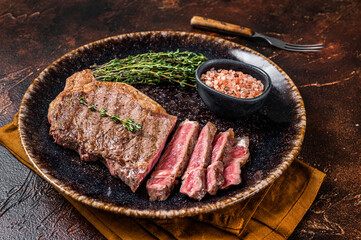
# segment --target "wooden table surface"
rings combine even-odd
[[[203,32],[192,28],[189,23],[192,16],[198,15],[225,21],[250,27],[257,31],[295,43],[325,43],[326,47],[323,52],[303,54],[276,49],[263,42],[209,33],[241,44],[260,52],[274,61],[291,77],[303,96],[307,113],[307,129],[300,157],[306,163],[326,173],[326,178],[314,203],[292,235],[290,239],[361,239],[361,169],[360,165],[361,143],[361,110],[360,106],[361,86],[360,72],[361,68],[361,3],[357,0],[345,0],[331,1],[313,0],[297,1],[293,0],[261,1],[236,1],[228,0],[218,1],[204,0],[194,1],[188,0],[110,1],[96,1],[77,0],[69,1],[43,0],[21,1],[0,0],[0,127],[11,122],[19,107],[23,94],[34,79],[45,67],[69,51],[87,43],[110,36],[132,32],[154,30],[178,30],[190,32]],[[90,224],[63,198],[46,182],[20,163],[4,148],[0,145],[0,239],[105,239],[102,235]]]

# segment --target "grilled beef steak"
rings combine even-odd
[[[249,148],[249,138],[247,137],[240,137],[242,138],[237,138],[235,139],[235,143],[231,150],[231,151],[227,156],[224,162],[224,172],[223,170],[224,178],[224,183],[222,187],[220,188],[224,189],[227,188],[232,185],[237,185],[241,183],[241,167],[246,164],[250,156],[248,146]]]
[[[215,195],[218,190],[224,183],[224,178],[223,174],[224,166],[223,162],[229,153],[232,147],[234,140],[234,134],[233,129],[230,129],[217,135],[214,140],[212,146],[212,151],[211,162],[207,169],[207,192],[212,195]]]
[[[198,138],[196,145],[189,161],[187,169],[182,178],[183,180],[180,192],[189,196],[199,201],[204,197],[207,191],[206,182],[206,175],[207,167],[210,161],[212,149],[212,142],[217,129],[211,122],[208,122],[203,128]]]
[[[182,176],[186,167],[197,140],[199,133],[199,126],[198,122],[186,120],[180,124],[163,154],[157,164],[153,173],[148,181],[146,187],[151,201],[158,200],[162,201],[167,199],[177,181],[176,178]]]
[[[126,84],[113,82],[100,82],[96,81],[91,70],[85,70],[74,74],[66,80],[66,85],[64,89],[49,106],[48,119],[51,125],[50,132],[56,143],[68,148],[78,151],[82,160],[91,161],[101,159],[108,168],[112,175],[118,177],[130,187],[132,191],[136,191],[142,181],[155,165],[164,147],[166,141],[176,122],[177,118],[169,114],[157,103],[136,89]],[[80,104],[80,98],[84,98],[88,105],[96,105],[98,109],[106,109],[109,114],[117,115],[121,118],[132,119],[143,126],[139,132],[131,132],[124,128],[122,124],[113,122],[110,117],[102,117],[98,111],[91,111],[87,106]]]

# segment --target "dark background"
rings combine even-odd
[[[361,235],[361,178],[360,155],[361,135],[360,131],[361,117],[360,99],[361,41],[361,4],[358,0],[338,1],[307,0],[303,1],[290,0],[266,1],[204,1],[157,0],[141,1],[88,1],[84,0],[62,1],[22,1],[0,0],[0,127],[11,122],[19,107],[23,94],[34,79],[45,67],[66,53],[84,44],[110,36],[132,32],[155,30],[178,30],[192,32],[203,32],[191,28],[189,22],[192,16],[197,15],[225,21],[249,27],[257,31],[295,43],[326,43],[326,48],[320,53],[297,53],[276,49],[263,42],[209,33],[241,44],[260,52],[280,66],[293,80],[303,96],[307,113],[307,130],[300,158],[305,162],[328,174],[314,203],[289,239],[358,239]],[[0,145],[0,239],[103,239],[102,235],[47,183],[19,162],[4,148]]]

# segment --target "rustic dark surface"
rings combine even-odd
[[[261,1],[193,1],[167,0],[137,1],[72,1],[23,1],[0,0],[0,126],[10,123],[18,109],[23,95],[34,78],[49,64],[69,51],[79,46],[106,37],[131,32],[153,30],[179,30],[193,32],[203,32],[190,28],[189,21],[194,14],[243,25],[264,33],[297,43],[326,43],[326,48],[321,53],[309,54],[295,53],[276,49],[261,41],[250,41],[246,39],[213,34],[241,44],[260,52],[271,59],[288,73],[298,87],[303,97],[307,113],[307,130],[300,158],[305,162],[328,174],[314,203],[289,239],[359,239],[361,235],[361,169],[360,165],[361,155],[361,110],[360,106],[361,34],[359,22],[361,18],[361,4],[358,0],[341,1],[306,0],[308,1],[282,0],[265,2]],[[0,239],[103,239],[105,238],[47,183],[20,163],[4,148],[0,146]]]

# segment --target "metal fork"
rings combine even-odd
[[[254,38],[261,38],[267,41],[271,45],[284,50],[299,52],[320,52],[324,48],[324,44],[294,44],[282,41],[276,38],[271,37],[263,35],[253,31],[249,28],[237,25],[219,21],[207,18],[195,16],[191,20],[191,25],[194,27],[214,31],[229,34],[235,35],[239,35]]]

